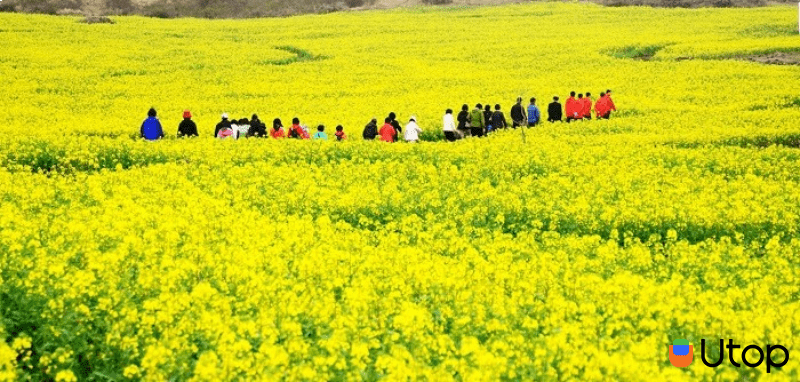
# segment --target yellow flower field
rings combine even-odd
[[[349,380],[510,381],[800,381],[796,350],[800,344],[800,68],[748,62],[743,56],[779,51],[800,52],[796,8],[714,9],[607,8],[578,3],[535,3],[478,8],[420,8],[253,20],[165,20],[118,16],[114,25],[84,25],[69,17],[0,14],[0,74],[3,81],[0,145],[0,380],[110,381]],[[441,140],[441,114],[464,104],[499,103],[507,114],[516,96],[536,97],[544,110],[552,95],[591,91],[596,96],[610,87],[619,112],[610,119],[503,131],[486,138],[447,143]],[[222,111],[240,119],[257,112],[265,122],[297,116],[310,126],[344,124],[348,142],[254,139],[223,142],[210,137]],[[724,338],[746,345],[782,344],[793,354],[782,368],[734,367],[727,359],[716,369],[700,361],[700,341]],[[371,117],[382,118],[394,110],[403,122],[417,114],[425,142],[414,145],[362,141],[360,132]],[[156,107],[168,138],[154,143],[134,139],[149,107]],[[684,370],[670,365],[667,348],[675,338],[687,338],[695,347],[694,363]],[[202,137],[184,140],[173,138],[183,109],[192,110]],[[299,60],[286,46],[309,53]]]

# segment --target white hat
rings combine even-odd
[[[223,113],[221,117],[223,118],[221,119],[226,119],[228,118],[228,114],[227,113]]]

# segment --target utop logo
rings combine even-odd
[[[693,360],[693,345],[691,345],[687,339],[676,339],[669,347],[669,361],[673,366],[683,368],[689,366]]]

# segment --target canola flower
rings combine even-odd
[[[798,334],[800,184],[797,146],[799,110],[790,91],[796,69],[723,59],[723,55],[799,47],[800,41],[784,33],[796,14],[790,6],[740,10],[666,10],[567,4],[531,4],[457,10],[431,8],[243,21],[117,19],[115,25],[82,25],[69,18],[2,14],[1,67],[11,107],[0,108],[0,258],[0,380],[192,380],[440,380],[653,381],[799,380],[800,370],[793,358],[779,370],[703,366],[699,359],[686,370],[670,366],[665,351],[673,339],[732,338],[744,344],[780,344],[796,350]],[[467,102],[509,103],[520,93],[544,99],[573,89],[587,91],[613,88],[620,113],[611,120],[542,126],[525,132],[505,130],[487,139],[409,145],[362,141],[316,142],[260,140],[221,141],[208,137],[219,113],[299,116],[310,125],[340,120],[354,138],[371,115],[416,113],[430,140],[444,108]],[[131,139],[150,105],[157,106],[167,133],[183,109],[191,107],[205,138],[148,142]],[[663,46],[649,62],[617,58],[607,52],[627,46]],[[277,66],[290,54],[274,46],[298,46],[323,58]],[[464,55],[481,39],[510,54]],[[606,37],[581,46],[581,29],[601,31]]]

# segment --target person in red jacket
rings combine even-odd
[[[575,98],[576,93],[573,91],[570,92],[570,96],[565,103],[566,121],[568,124],[572,120],[576,120],[581,112],[582,106]]]
[[[392,126],[391,122],[392,122],[391,118],[386,118],[385,123],[381,128],[379,132],[382,141],[389,142],[394,142],[397,135],[396,129]]]
[[[291,138],[304,139],[310,139],[309,135],[300,125],[299,118],[294,117],[292,122],[292,126],[289,130],[288,136]]]
[[[282,139],[286,137],[286,135],[281,121],[279,118],[275,118],[273,122],[273,127],[270,132],[270,136],[275,139]]]
[[[600,92],[600,97],[595,104],[595,111],[597,119],[608,119],[610,112],[608,106],[607,98],[604,92]]]
[[[583,106],[582,110],[583,114],[583,118],[590,120],[592,119],[591,115],[592,105],[591,93],[587,92],[584,98],[583,99]]]

